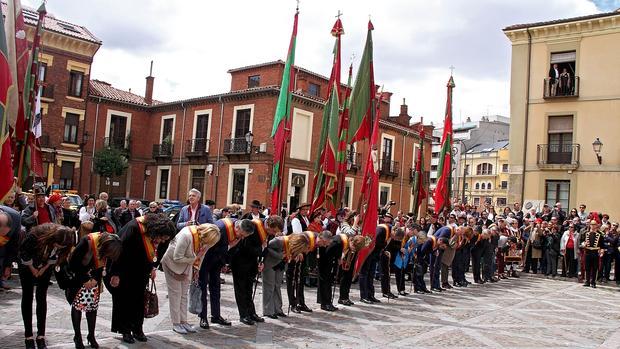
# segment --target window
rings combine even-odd
[[[379,206],[385,206],[390,200],[391,188],[390,186],[380,185],[379,192]]]
[[[342,203],[344,207],[352,207],[352,194],[354,189],[353,186],[353,180],[349,180],[345,179],[345,181],[344,194],[342,199]]]
[[[476,174],[479,175],[489,175],[493,173],[493,165],[489,163],[483,163],[476,166]]]
[[[507,199],[502,197],[498,198],[497,197],[496,205],[498,206],[505,207],[506,205]]]
[[[251,131],[250,126],[251,113],[251,109],[240,109],[236,111],[235,129],[234,134],[234,138],[240,138],[245,139],[246,134]]]
[[[65,124],[63,142],[68,143],[77,144],[77,134],[79,122],[79,115],[72,113],[66,113],[65,120]]]
[[[547,180],[545,184],[546,188],[546,195],[545,202],[552,207],[559,201],[563,207],[569,207],[570,181],[551,180]]]
[[[313,83],[309,83],[308,88],[308,94],[312,96],[320,97],[320,85]]]
[[[572,160],[573,119],[572,116],[549,116],[548,137],[547,160],[549,164],[570,164]]]
[[[475,197],[474,200],[474,204],[475,206],[479,206],[480,204],[480,199],[479,197]]]
[[[436,178],[431,178],[430,183],[432,184],[436,184],[437,180]]]
[[[122,149],[125,148],[125,143],[127,124],[127,117],[112,114],[110,117],[109,142],[109,145]]]
[[[465,182],[464,184],[464,188],[465,190],[468,189],[468,183]]]
[[[382,159],[389,161],[392,159],[393,144],[394,140],[390,138],[384,137],[383,140],[383,150]]]
[[[245,193],[246,169],[232,169],[232,192],[230,200],[231,204],[238,204],[243,205],[245,201],[244,198]]]
[[[172,141],[173,136],[174,118],[165,118],[167,119],[163,119],[162,132],[161,141],[162,143],[166,140]]]
[[[502,172],[505,173],[509,172],[509,165],[507,164],[502,164]]]
[[[478,190],[480,189],[480,183],[475,183],[475,189]]]
[[[196,115],[195,138],[192,151],[195,152],[204,152],[208,150],[209,130],[209,122],[210,114],[200,114]]]
[[[489,182],[487,185],[487,189],[490,190],[492,190],[492,184]]]
[[[311,160],[311,151],[313,147],[312,140],[312,136],[313,114],[303,110],[295,108],[293,112],[292,128],[291,133],[291,144],[296,145],[290,147],[290,156],[291,158],[309,161]]]
[[[439,152],[432,152],[431,157],[434,158],[438,158],[439,156]]]
[[[60,178],[59,189],[64,190],[69,190],[73,189],[73,178],[75,163],[67,161],[62,161],[61,165]]]
[[[433,171],[437,171],[438,167],[438,165],[431,165],[431,169],[429,170]]]
[[[576,80],[575,76],[576,72],[576,51],[567,51],[565,52],[561,52],[551,53],[549,70],[547,78],[548,83],[545,89],[545,97],[568,96],[572,96],[576,95]]]
[[[160,169],[159,188],[159,199],[168,199],[168,194],[169,176],[170,170],[168,169]]]
[[[481,185],[481,189],[484,190],[486,190],[486,183],[482,183]]]
[[[82,93],[83,81],[84,77],[84,73],[82,72],[71,70],[70,72],[69,87],[69,91],[68,95],[70,96],[77,97],[81,97]]]
[[[192,169],[191,172],[191,188],[195,188],[201,191],[202,192],[204,187],[205,179],[205,170],[203,169]]]
[[[466,165],[465,168],[465,175],[470,175],[470,165]]]
[[[507,189],[508,187],[508,181],[501,181],[501,189]]]
[[[248,77],[248,88],[260,87],[260,75],[254,75]]]

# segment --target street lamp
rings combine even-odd
[[[251,131],[250,131],[245,134],[245,138],[247,146],[247,153],[250,154],[252,149],[253,135]]]
[[[593,149],[596,155],[599,165],[602,164],[602,156],[600,155],[603,144],[598,137],[597,137],[595,141],[592,143]]]

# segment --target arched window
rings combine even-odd
[[[480,189],[480,183],[477,182],[475,185],[475,189],[478,190]]]
[[[482,183],[481,188],[483,190],[487,189],[486,188],[486,184],[484,183]]]
[[[468,189],[468,183],[464,183],[464,189]]]
[[[479,175],[489,175],[493,173],[493,165],[490,163],[483,163],[476,166],[476,174]]]
[[[487,185],[487,189],[490,190],[492,189],[492,184],[489,182]]]

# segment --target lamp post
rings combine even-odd
[[[78,145],[80,145],[80,169],[79,173],[80,173],[79,184],[79,188],[81,191],[82,187],[83,167],[84,152],[84,148],[88,142],[90,137],[89,133],[87,131],[83,131],[82,142]]]
[[[246,145],[247,147],[247,153],[250,154],[252,149],[253,135],[251,131],[250,131],[245,134]]]
[[[602,156],[600,155],[603,144],[598,137],[597,137],[595,141],[592,143],[593,149],[597,158],[599,165],[603,164],[602,163]]]

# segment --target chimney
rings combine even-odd
[[[401,117],[404,116],[408,116],[408,107],[406,103],[405,98],[403,98],[403,103],[400,107],[400,112],[399,116]]]
[[[153,61],[151,61],[150,70],[149,76],[146,77],[146,81],[145,98],[144,96],[145,103],[150,104],[148,105],[152,104],[153,90],[154,82],[154,78],[152,75],[153,65]]]

